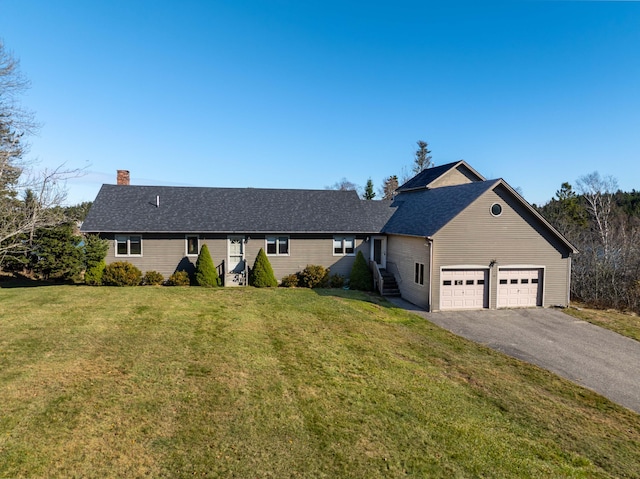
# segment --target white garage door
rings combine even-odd
[[[497,299],[498,307],[531,307],[541,305],[541,288],[542,270],[538,268],[530,269],[500,269],[498,273],[498,297]]]
[[[488,270],[466,270],[444,269],[441,275],[440,310],[451,309],[480,309],[488,307]]]

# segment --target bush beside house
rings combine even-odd
[[[106,266],[102,279],[103,284],[111,286],[137,286],[141,284],[142,280],[142,272],[134,265],[125,261],[123,262],[115,262]]]
[[[97,263],[87,268],[85,272],[84,278],[85,284],[93,286],[98,286],[102,285],[103,277],[106,265],[104,258]]]
[[[260,248],[250,275],[250,284],[255,287],[278,287],[278,282],[275,277],[271,264],[263,248]]]
[[[165,284],[168,286],[188,286],[191,284],[189,275],[187,271],[181,270],[182,271],[177,271],[172,274],[167,280]]]
[[[299,285],[308,288],[319,288],[324,287],[328,284],[329,278],[329,269],[321,265],[308,265],[299,275]]]
[[[161,273],[152,270],[146,272],[143,278],[143,285],[162,285],[164,281],[164,277]]]
[[[349,285],[350,289],[366,291],[372,291],[373,281],[372,274],[368,267],[367,263],[362,252],[358,250],[351,272]]]
[[[205,287],[217,287],[221,285],[220,279],[206,243],[201,248],[195,267],[195,281],[197,285]]]

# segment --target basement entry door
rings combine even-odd
[[[479,309],[488,308],[488,270],[480,269],[443,269],[441,273],[440,300],[440,310],[459,309]]]
[[[542,302],[541,286],[542,280],[542,268],[521,269],[501,268],[498,273],[498,290],[497,303],[498,307],[506,308],[513,307],[531,307],[540,306]]]

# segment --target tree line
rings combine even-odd
[[[369,177],[363,190],[356,184],[344,178],[330,186],[327,189],[339,190],[344,191],[353,190],[358,191],[362,199],[367,200],[372,200],[378,197],[383,200],[392,200],[394,197],[398,188],[412,177],[426,169],[434,166],[432,159],[431,152],[428,148],[428,143],[422,140],[416,142],[418,147],[414,155],[414,160],[411,169],[412,174],[409,174],[407,168],[403,166],[400,180],[397,174],[386,177],[382,180],[382,185],[376,193],[372,179]]]
[[[571,242],[579,252],[572,258],[572,272],[571,291],[572,299],[602,308],[611,308],[640,312],[640,191],[624,192],[618,189],[617,179],[594,172],[578,178],[575,189],[569,182],[564,182],[549,202],[537,208],[544,218]]]

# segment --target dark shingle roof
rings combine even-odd
[[[416,190],[399,194],[393,202],[398,207],[395,213],[382,230],[385,233],[427,237],[433,235],[484,193],[496,185],[500,180],[490,180],[437,188]]]
[[[444,165],[436,166],[426,169],[416,175],[398,188],[398,191],[417,188],[423,188],[444,174],[444,173],[458,165],[459,161],[457,162],[449,163]]]
[[[464,160],[459,160],[459,161],[429,168],[422,171],[402,185],[396,190],[399,192],[430,187],[431,184],[450,170],[457,168],[461,172],[476,181],[483,181],[486,179],[469,166]]]
[[[204,232],[239,233],[249,232],[282,233],[286,232],[311,233],[372,233],[379,232],[395,210],[389,202],[360,200],[356,191],[237,188],[221,188],[115,185],[103,185],[82,227],[84,232]],[[159,206],[155,205],[159,196]]]

